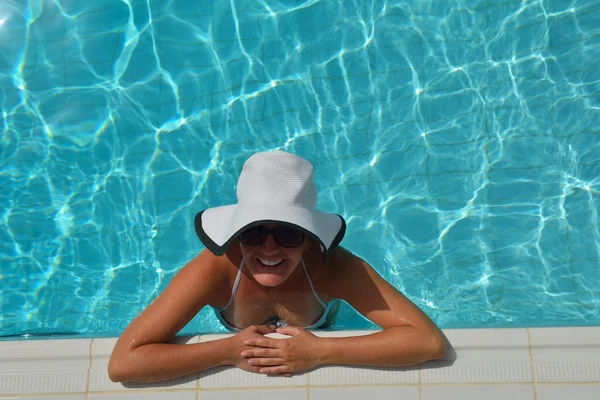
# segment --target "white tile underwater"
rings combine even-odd
[[[507,385],[473,386],[427,386],[423,387],[423,395],[422,400],[514,400],[535,400],[534,387],[530,384],[524,385]]]
[[[532,357],[535,365],[536,379],[539,382],[600,382],[600,327],[588,327],[584,328],[530,328]]]

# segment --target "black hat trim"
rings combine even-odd
[[[252,227],[265,224],[278,224],[292,228],[301,231],[310,237],[318,243],[325,249],[324,254],[326,256],[330,254],[339,244],[345,235],[346,225],[344,218],[338,214],[336,214],[341,220],[341,226],[332,243],[329,249],[327,249],[321,240],[311,232],[297,225],[285,221],[273,220],[259,220],[246,225],[233,234],[221,247],[213,241],[203,229],[201,217],[204,211],[202,211],[195,215],[194,221],[195,229],[197,235],[200,240],[206,247],[209,251],[218,256],[223,256],[231,244],[241,232]]]

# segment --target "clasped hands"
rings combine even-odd
[[[277,374],[290,377],[292,372],[297,372],[311,369],[319,364],[319,347],[321,339],[313,334],[299,327],[289,326],[277,329],[273,326],[254,325],[245,329],[234,337],[236,343],[235,350],[238,354],[234,356],[233,364],[245,370],[265,374]],[[291,336],[287,339],[274,339],[263,336],[270,333],[278,333]]]

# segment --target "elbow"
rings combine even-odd
[[[111,381],[115,383],[123,382],[123,377],[121,373],[114,367],[110,365],[109,364],[108,371],[108,376]]]
[[[127,376],[126,372],[121,363],[115,360],[111,359],[109,363],[107,373],[108,371],[108,376],[111,381],[116,383],[123,382],[127,380]]]
[[[113,382],[117,383],[126,382],[132,382],[135,377],[135,370],[131,362],[132,354],[132,350],[135,348],[129,347],[130,348],[125,347],[118,342],[122,339],[119,339],[112,352],[109,359],[107,371],[109,379]]]
[[[418,362],[423,362],[431,360],[443,359],[446,355],[446,342],[445,337],[441,331],[436,327],[419,327],[421,328],[414,327],[415,341],[415,349],[418,349]]]
[[[120,352],[113,350],[113,355],[112,353],[109,361],[107,371],[109,379],[113,382],[117,383],[129,381],[133,378],[132,374],[132,369],[127,361],[130,355],[126,353],[124,354]]]
[[[446,344],[444,336],[441,332],[437,331],[432,334],[430,338],[429,342],[427,346],[427,352],[429,359],[443,359],[446,354]]]

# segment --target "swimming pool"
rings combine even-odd
[[[349,229],[342,245],[363,257],[444,328],[600,325],[600,73],[594,61],[600,59],[600,1],[514,1],[504,0],[422,1],[249,1],[211,2],[174,1],[28,2],[7,1],[0,5],[0,131],[0,207],[2,218],[0,226],[0,335],[73,334],[87,337],[116,336],[166,285],[177,270],[202,249],[192,226],[193,215],[201,209],[235,201],[234,186],[243,163],[253,152],[281,148],[314,162],[321,209],[345,216]],[[225,332],[209,310],[202,311],[181,333]],[[334,329],[367,329],[374,326],[345,306]]]

